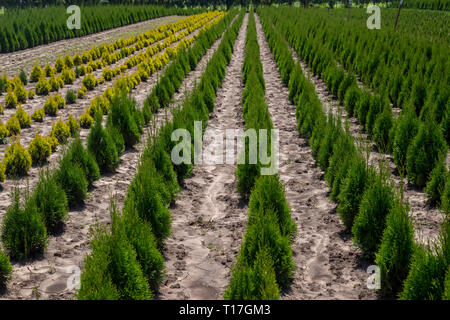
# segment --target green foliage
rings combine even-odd
[[[68,115],[68,119],[66,122],[66,123],[70,130],[70,135],[73,137],[75,137],[78,133],[80,129],[80,126],[76,120],[73,116],[73,115],[69,113]]]
[[[30,82],[38,82],[41,77],[43,74],[42,70],[39,65],[34,65],[31,72],[30,78]]]
[[[44,109],[36,109],[33,113],[31,117],[34,121],[39,122],[43,122],[44,116],[45,118],[45,113]]]
[[[89,151],[94,157],[99,167],[102,172],[114,172],[118,166],[120,162],[117,150],[114,141],[108,132],[108,131],[103,128],[101,123],[102,119],[101,116],[97,116],[95,123],[91,129],[88,138],[87,147]]]
[[[0,121],[0,144],[2,144],[6,143],[6,138],[10,135],[9,131],[5,126],[1,120]]]
[[[359,122],[365,129],[366,126],[366,121],[371,105],[372,97],[370,93],[366,91],[362,91],[356,109],[357,114]]]
[[[11,264],[10,263],[9,258],[0,248],[0,289],[2,289],[5,287],[11,276],[12,270]]]
[[[267,250],[273,262],[277,282],[280,288],[287,288],[292,279],[294,267],[292,259],[292,252],[290,246],[290,242],[289,238],[281,236],[280,230],[276,213],[270,207],[251,211],[252,215],[249,220],[240,253],[238,259],[238,264],[242,264],[253,268],[258,254],[261,250]]]
[[[21,145],[19,140],[17,140],[12,142],[10,146],[6,149],[3,161],[5,166],[5,173],[10,177],[20,177],[26,175],[31,166],[32,162],[31,156],[27,150]]]
[[[63,121],[60,119],[52,125],[52,129],[49,135],[55,138],[56,138],[59,144],[63,144],[67,143],[70,136],[70,129],[68,125]]]
[[[410,146],[408,147],[407,156],[407,172],[408,180],[417,187],[423,188],[428,180],[431,172],[435,166],[440,156],[445,155],[447,151],[447,146],[439,126],[433,121],[429,119],[421,126],[417,135],[412,141]]]
[[[42,165],[47,162],[48,157],[51,155],[51,151],[52,151],[50,143],[37,132],[35,136],[30,143],[28,147],[28,151],[31,157],[33,165]]]
[[[146,278],[137,259],[136,251],[133,245],[128,238],[126,231],[121,223],[119,214],[114,206],[110,209],[112,222],[112,227],[110,241],[110,246],[111,262],[109,266],[113,281],[117,288],[121,298],[125,300],[146,300],[151,299],[153,295],[150,289]]]
[[[75,103],[77,97],[73,90],[68,90],[66,94],[65,100],[66,102],[66,104],[71,104]]]
[[[442,226],[439,242],[432,247],[425,248],[417,247],[413,255],[409,273],[404,285],[403,291],[399,295],[400,300],[440,300],[445,294],[445,279],[450,263],[450,222],[448,217]]]
[[[58,109],[58,104],[56,100],[53,97],[49,97],[44,104],[43,109],[46,115],[55,116],[56,116]]]
[[[442,298],[442,300],[450,300],[450,266],[448,270],[447,270],[444,287],[444,292]]]
[[[257,181],[250,197],[249,204],[249,222],[250,224],[254,212],[262,211],[265,208],[271,208],[276,215],[281,235],[288,238],[293,239],[296,234],[296,224],[292,219],[290,213],[290,209],[286,199],[283,186],[279,180],[279,176],[261,176]]]
[[[43,77],[40,77],[38,81],[35,88],[37,96],[38,95],[44,96],[48,95],[52,88],[49,82]]]
[[[26,102],[28,98],[28,93],[22,84],[20,82],[20,85],[18,84],[15,85],[14,92],[15,95],[18,103],[26,103]]]
[[[7,249],[10,256],[15,259],[22,260],[31,257],[36,254],[43,253],[47,245],[47,235],[45,225],[34,201],[27,193],[25,196],[23,207],[20,202],[20,192],[18,186],[12,190],[11,197],[12,204],[9,206],[3,219],[3,224],[1,230],[1,237],[4,247]]]
[[[17,108],[16,107],[18,103],[18,100],[14,93],[10,90],[7,94],[5,98],[5,107],[11,109]]]
[[[27,75],[26,74],[24,70],[22,69],[21,69],[19,74],[19,78],[21,81],[23,85],[27,85],[28,81]]]
[[[435,167],[431,172],[430,177],[425,187],[424,191],[427,195],[428,200],[431,205],[441,205],[441,197],[444,191],[446,182],[448,179],[447,177],[448,175],[445,164],[445,160],[441,158],[436,163]]]
[[[365,255],[369,257],[374,257],[379,248],[386,225],[386,217],[394,205],[393,192],[392,187],[386,181],[386,177],[380,174],[365,191],[361,200],[360,205],[359,213],[356,217],[352,229],[353,238],[356,245],[362,249]]]
[[[65,155],[70,161],[73,165],[78,166],[83,169],[84,174],[88,182],[88,186],[91,187],[94,181],[100,179],[100,173],[99,168],[96,162],[94,157],[88,150],[84,148],[81,139],[78,137],[76,137],[69,147]]]
[[[247,35],[245,47],[245,56],[243,68],[243,80],[245,87],[242,100],[243,104],[243,116],[246,129],[254,129],[259,132],[259,129],[272,129],[273,127],[267,105],[264,100],[265,88],[262,66],[260,59],[260,50],[257,39],[256,26],[253,15],[251,14],[247,28]],[[239,156],[241,160],[245,160],[242,164],[238,164],[237,173],[238,183],[237,188],[242,197],[248,198],[255,183],[260,174],[260,168],[262,167],[261,160],[259,155],[251,156],[251,150],[259,143],[245,138],[243,151]],[[270,144],[270,140],[269,138],[267,154],[271,155]],[[259,141],[259,133],[257,134],[256,140]]]
[[[390,139],[391,135],[390,134],[394,121],[391,108],[389,105],[385,105],[384,111],[379,114],[376,119],[373,130],[373,139],[377,145],[380,150],[385,152],[391,150],[391,143]]]
[[[30,116],[26,113],[22,106],[21,107],[20,105],[15,114],[15,116],[19,122],[21,128],[26,128],[30,126],[32,121]]]
[[[108,124],[106,125],[116,127],[122,136],[125,144],[125,148],[130,148],[139,142],[140,137],[138,127],[133,116],[133,112],[136,107],[136,101],[129,98],[124,95],[115,95],[112,100],[109,114],[107,120]]]
[[[95,87],[97,84],[97,82],[93,75],[89,74],[84,77],[82,81],[83,86],[87,88],[87,90],[92,91]]]
[[[356,110],[357,105],[360,98],[361,92],[357,85],[352,85],[346,92],[344,99],[344,106],[350,117],[353,116],[353,115]]]
[[[140,218],[133,205],[129,205],[123,213],[123,215],[118,223],[122,223],[126,234],[130,242],[136,251],[137,259],[140,265],[144,275],[147,279],[151,290],[156,292],[164,277],[164,259],[161,253],[158,249],[158,244],[149,223],[144,221]]]
[[[150,4],[140,5],[135,4],[130,7],[130,1],[123,2],[109,1],[112,5],[102,6],[87,6],[94,3],[85,2],[83,23],[80,30],[71,30],[66,27],[67,16],[65,7],[61,5],[55,6],[64,2],[58,1],[45,1],[38,2],[42,6],[38,8],[25,7],[19,10],[8,9],[7,14],[2,19],[3,23],[0,29],[0,52],[5,53],[29,48],[62,40],[89,35],[110,29],[169,15],[188,15],[205,11],[205,8],[187,8],[179,6],[166,7],[161,5]],[[101,45],[93,50],[83,53],[83,63],[88,62],[85,58],[86,54],[94,60],[100,57]],[[61,62],[60,68],[71,65],[70,61],[75,59],[66,56]],[[124,45],[125,41],[118,41],[114,43],[114,48]],[[8,4],[19,5],[15,1]],[[32,3],[26,2],[27,7]]]
[[[45,223],[47,230],[52,233],[58,230],[58,228],[64,221],[67,216],[68,210],[68,204],[65,192],[58,183],[56,175],[47,168],[40,171],[39,180],[33,192],[33,198],[37,208],[38,213],[41,215]]]
[[[159,247],[163,246],[163,242],[170,234],[170,227],[171,221],[170,212],[164,204],[161,195],[160,190],[164,189],[164,182],[158,179],[158,175],[153,163],[149,160],[143,160],[127,191],[127,196],[124,207],[128,210],[136,210],[136,211],[140,218],[149,223],[157,241]]]
[[[261,249],[258,253],[253,267],[243,266],[239,265],[235,266],[232,272],[232,277],[229,286],[224,295],[224,300],[279,300],[280,296],[272,260],[267,249]]]
[[[90,245],[93,254],[86,256],[84,269],[81,275],[80,282],[80,288],[77,294],[77,300],[118,300],[120,297],[119,293],[113,282],[113,278],[110,272],[111,262],[110,236],[104,228],[97,226],[97,228],[94,232]]]
[[[406,164],[407,154],[408,148],[415,136],[416,136],[419,129],[419,121],[415,113],[412,109],[408,108],[408,109],[403,110],[402,114],[399,116],[395,130],[393,145],[393,154],[395,165],[401,169],[401,170],[406,169]]]
[[[371,178],[374,174],[371,167],[368,167],[365,160],[360,157],[355,157],[353,160],[347,175],[342,183],[341,192],[338,198],[339,201],[337,211],[341,219],[348,230],[352,230],[353,223],[355,218],[358,214],[361,201],[364,193],[367,187],[371,182]]]
[[[380,248],[376,255],[375,263],[379,266],[381,277],[381,291],[383,295],[393,297],[402,289],[403,283],[408,274],[410,262],[413,252],[415,246],[414,241],[414,229],[411,220],[408,215],[408,208],[402,203],[400,199],[396,199],[394,204],[390,212],[386,218],[386,228],[383,233]]]
[[[77,164],[73,164],[69,156],[65,156],[61,159],[59,168],[55,173],[57,181],[60,184],[66,195],[69,207],[73,208],[83,203],[85,198],[87,194],[88,182],[85,176],[83,169]]]
[[[85,113],[81,115],[78,121],[79,121],[79,123],[82,128],[89,129],[91,127],[94,120],[93,119],[88,113]]]

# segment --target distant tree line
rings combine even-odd
[[[0,6],[12,7],[49,6],[62,5],[66,6],[74,4],[79,5],[119,4],[132,5],[141,5],[145,4],[182,7],[189,6],[211,6],[216,7],[221,6],[225,6],[229,7],[235,5],[249,6],[249,4],[258,5],[286,4],[291,5],[296,2],[304,6],[310,6],[314,4],[328,4],[331,8],[337,3],[343,3],[347,5],[349,0],[0,0]],[[408,8],[442,10],[450,10],[450,0],[403,0],[403,7]],[[399,0],[351,0],[352,5],[353,4],[384,3],[394,7],[399,6]]]

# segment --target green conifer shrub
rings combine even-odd
[[[396,199],[394,205],[386,218],[386,229],[384,230],[379,251],[377,252],[375,262],[380,269],[381,281],[381,291],[384,296],[395,297],[402,288],[404,281],[408,275],[410,262],[414,249],[414,229],[411,220],[408,215],[408,207],[403,204],[400,199]]]
[[[68,209],[68,204],[66,195],[64,191],[58,183],[56,175],[47,168],[41,170],[39,174],[39,181],[34,190],[32,195],[37,208],[38,213],[42,216],[46,227],[49,233],[54,233],[67,217]]]
[[[393,198],[393,187],[386,182],[386,177],[380,174],[365,191],[361,200],[359,212],[354,221],[352,229],[353,239],[357,246],[361,248],[366,256],[373,258],[378,250],[380,245],[384,230],[386,226],[386,217],[392,208],[394,203]]]
[[[3,224],[1,228],[1,238],[4,246],[8,251],[9,255],[14,259],[21,260],[32,257],[33,255],[43,253],[47,245],[47,234],[44,221],[38,212],[37,207],[33,199],[26,193],[23,204],[21,204],[19,188],[17,186],[12,190],[11,197],[12,203],[8,208],[3,219]]]

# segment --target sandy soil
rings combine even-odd
[[[342,123],[348,122],[350,131],[356,142],[362,147],[370,149],[369,158],[370,163],[376,167],[379,167],[380,162],[384,163],[391,172],[391,180],[399,191],[401,180],[394,162],[392,155],[383,153],[376,148],[375,143],[368,138],[367,134],[363,133],[363,129],[356,117],[349,117],[345,109],[340,105],[338,100],[328,90],[324,82],[316,75],[312,71],[302,59],[300,61],[303,71],[311,80],[314,84],[318,95],[322,102],[326,112],[332,111],[335,116],[341,116]],[[439,210],[430,206],[427,202],[426,194],[421,190],[408,183],[405,177],[403,181],[405,200],[409,202],[410,208],[410,216],[412,217],[415,229],[415,238],[418,243],[426,244],[436,239],[439,233],[443,217]],[[393,109],[394,114],[396,117],[400,111]],[[360,87],[364,87],[363,83],[359,82]],[[294,57],[297,62],[298,60],[296,53]]]
[[[88,235],[92,224],[97,222],[108,225],[110,224],[109,207],[110,200],[113,196],[119,208],[121,208],[126,195],[127,188],[136,172],[141,153],[150,135],[158,130],[165,120],[169,110],[160,110],[154,117],[153,125],[146,127],[141,142],[135,148],[124,153],[121,158],[121,163],[115,174],[104,175],[94,183],[94,188],[89,194],[84,206],[74,211],[69,212],[69,216],[64,228],[61,233],[50,237],[48,249],[44,254],[36,259],[22,263],[13,263],[13,280],[8,284],[7,293],[1,298],[10,299],[75,299],[73,291],[67,289],[67,280],[71,276],[69,268],[74,267],[82,268],[84,257],[90,252]],[[200,77],[208,62],[220,43],[220,38],[207,52],[194,71],[190,72],[176,96],[175,101],[181,101],[187,92],[193,88],[194,84]],[[132,92],[137,101],[142,102],[146,96],[156,84],[163,71],[163,69],[152,76],[147,83],[142,83]]]
[[[279,132],[280,145],[279,176],[285,187],[287,200],[291,208],[291,213],[298,226],[298,235],[292,245],[294,261],[297,267],[294,280],[289,290],[282,295],[282,299],[373,299],[377,297],[375,291],[367,289],[366,284],[368,277],[366,270],[370,264],[361,258],[359,250],[353,246],[351,236],[345,229],[335,211],[336,205],[328,198],[329,188],[323,178],[323,172],[316,166],[307,141],[299,135],[296,124],[295,107],[288,99],[289,89],[282,84],[281,76],[267,42],[258,17],[256,17],[260,53],[266,85],[266,99],[274,126]]]
[[[127,38],[158,27],[161,25],[176,22],[186,16],[166,16],[122,27],[120,27],[82,37],[58,41],[47,45],[43,45],[28,49],[11,53],[0,54],[0,60],[2,63],[0,66],[0,74],[6,73],[10,78],[19,74],[21,67],[28,75],[31,71],[32,66],[36,63],[42,67],[49,63],[53,63],[58,57],[62,57],[68,54],[72,56],[77,52],[81,52],[90,49],[91,47],[113,42],[121,38]]]
[[[235,174],[236,166],[227,164],[213,165],[205,163],[195,166],[192,176],[185,181],[185,185],[172,209],[172,235],[167,242],[167,247],[165,251],[167,274],[166,280],[160,290],[159,299],[221,299],[228,284],[231,273],[230,267],[234,261],[239,249],[246,222],[247,205],[241,201],[236,189],[237,180]],[[241,99],[243,87],[241,71],[244,59],[246,26],[248,21],[247,15],[240,30],[230,64],[227,68],[223,86],[217,91],[216,106],[210,118],[207,130],[243,128]],[[205,140],[203,144],[204,150],[209,143]]]

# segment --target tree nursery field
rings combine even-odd
[[[0,7],[0,300],[450,300],[450,0],[383,1],[377,4],[366,1],[251,1],[151,0],[71,1],[4,1]]]

